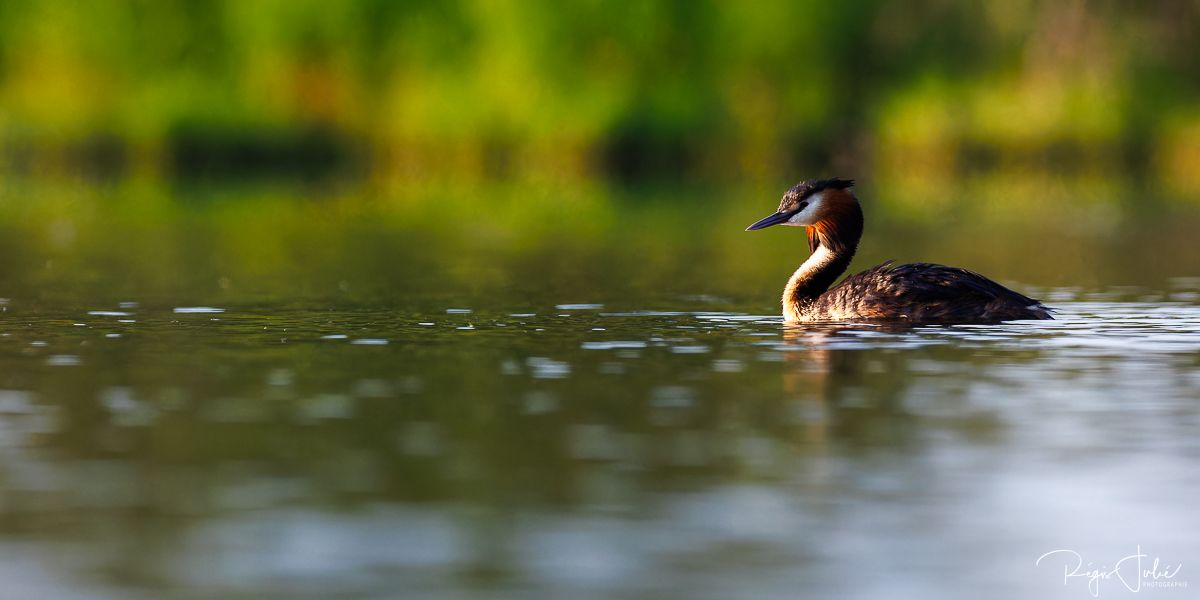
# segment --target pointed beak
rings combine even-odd
[[[758,221],[746,228],[746,231],[752,231],[761,229],[788,221],[792,215],[791,213],[783,213],[777,212]]]

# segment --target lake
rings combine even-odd
[[[1124,557],[1144,553],[1143,594],[1182,598],[1200,560],[1197,461],[1200,444],[1200,256],[1194,251],[1197,209],[1119,195],[1106,204],[1024,205],[1014,214],[981,207],[925,211],[895,199],[865,204],[869,226],[855,270],[892,258],[967,266],[1038,297],[1057,310],[1056,320],[981,326],[784,325],[778,315],[779,288],[806,251],[798,231],[740,231],[776,206],[779,189],[655,190],[519,188],[404,192],[279,188],[9,187],[0,198],[0,581],[14,597],[83,598],[445,597],[1090,598],[1087,577],[1063,578],[1076,553],[1090,569],[1111,569]],[[1135,570],[1127,561],[1122,575],[1093,581],[1102,597],[1131,597]]]

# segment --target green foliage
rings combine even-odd
[[[937,178],[1014,163],[1057,169],[1130,169],[1160,176],[1177,191],[1200,189],[1191,173],[1200,91],[1196,6],[1192,4],[883,2],[755,1],[568,2],[256,0],[76,3],[63,0],[33,0],[0,6],[0,140],[7,142],[0,169],[56,172],[76,166],[76,149],[103,137],[123,149],[122,173],[169,173],[190,168],[176,159],[191,148],[180,132],[208,131],[204,143],[233,150],[268,135],[297,140],[319,131],[334,148],[314,156],[350,156],[372,173],[399,178],[567,175],[785,177],[816,170],[875,172],[881,177]]]

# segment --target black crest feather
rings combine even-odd
[[[832,178],[828,179],[818,179],[802,181],[791,188],[784,194],[779,207],[779,212],[790,212],[796,210],[801,202],[814,194],[827,189],[848,189],[854,185],[854,180],[850,179]]]
[[[789,190],[789,193],[795,193],[799,199],[826,189],[848,189],[854,185],[854,180],[850,179],[831,178],[829,179],[822,179],[808,180],[798,183]]]

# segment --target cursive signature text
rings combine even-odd
[[[1083,578],[1086,582],[1089,593],[1094,597],[1099,598],[1102,582],[1118,582],[1131,592],[1139,592],[1145,587],[1186,587],[1186,581],[1173,581],[1180,571],[1182,564],[1173,565],[1162,563],[1157,556],[1150,560],[1150,556],[1142,552],[1139,544],[1135,553],[1119,559],[1110,568],[1106,565],[1095,566],[1091,561],[1086,562],[1079,552],[1068,549],[1058,549],[1042,554],[1035,562],[1035,566],[1040,566],[1044,562],[1049,563],[1061,562],[1063,571],[1063,584],[1067,585],[1074,579]]]

